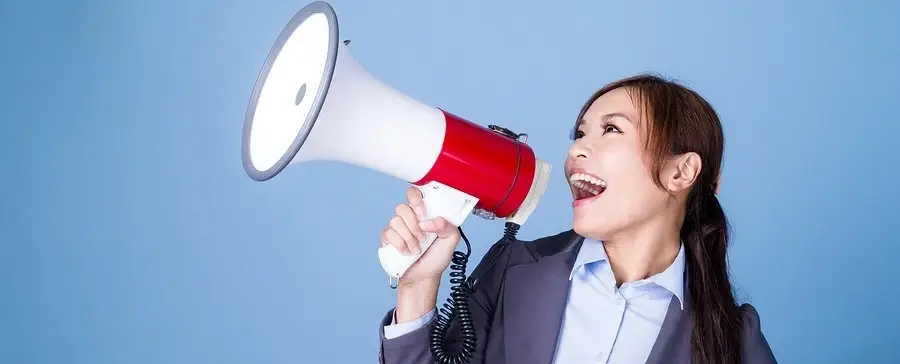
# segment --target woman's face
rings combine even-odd
[[[603,240],[619,232],[652,219],[663,212],[670,195],[655,184],[645,162],[645,138],[638,111],[627,90],[620,88],[604,94],[589,107],[575,133],[575,140],[569,151],[565,166],[565,171],[573,196],[573,229],[582,236]]]

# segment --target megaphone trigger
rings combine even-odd
[[[419,221],[429,220],[438,217],[442,217],[455,227],[459,227],[473,211],[479,200],[475,197],[436,181],[432,181],[424,185],[414,185],[422,192],[425,211],[425,215]],[[420,243],[420,253],[404,255],[393,246],[383,241],[378,250],[378,256],[383,268],[391,279],[391,287],[395,288],[395,280],[399,280],[405,273],[411,265],[415,263],[436,240],[437,234],[432,232],[426,232],[425,237]]]

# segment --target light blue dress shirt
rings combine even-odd
[[[642,280],[626,283],[617,288],[603,243],[585,238],[570,275],[571,286],[553,363],[563,364],[595,363],[628,364],[646,362],[666,315],[670,301],[674,296],[682,305],[683,297],[684,248],[682,244],[674,262],[663,272]],[[395,338],[425,325],[435,317],[435,309],[413,322],[389,325],[384,328],[386,339]]]

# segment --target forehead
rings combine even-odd
[[[638,111],[628,90],[624,88],[618,88],[604,94],[593,102],[585,113],[583,119],[580,123],[585,122],[589,124],[611,117],[622,117],[626,118],[630,121],[636,121]]]

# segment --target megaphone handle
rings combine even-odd
[[[422,221],[439,217],[444,217],[451,225],[460,226],[474,209],[479,199],[446,185],[434,181],[417,187],[422,192],[425,212],[425,216]],[[378,251],[379,259],[383,268],[391,279],[392,287],[394,287],[394,280],[399,280],[412,264],[416,262],[433,243],[436,239],[436,233],[426,233],[424,238],[420,243],[420,253],[406,255],[399,252],[394,246],[382,241],[382,245]]]

